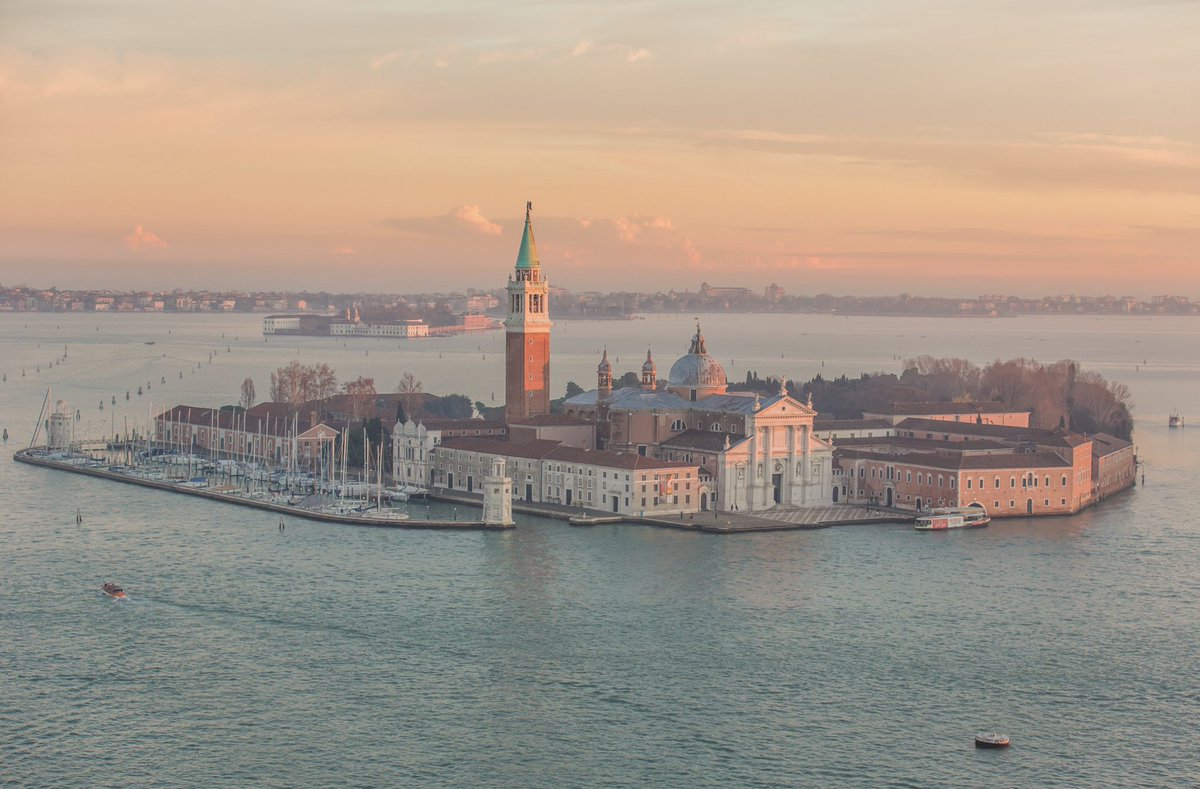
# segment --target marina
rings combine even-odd
[[[206,477],[191,477],[175,480],[167,478],[163,473],[133,466],[112,466],[84,455],[38,448],[17,451],[13,457],[17,462],[185,495],[317,521],[350,525],[416,529],[473,530],[502,530],[512,528],[512,524],[490,524],[480,520],[440,520],[411,518],[407,513],[391,509],[373,508],[366,503],[352,504],[353,500],[335,496],[311,495],[299,498],[283,492],[245,491],[231,485],[212,485]]]

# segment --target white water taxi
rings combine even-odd
[[[985,528],[991,521],[984,507],[980,505],[972,505],[965,507],[940,508],[932,510],[929,514],[917,518],[914,524],[914,529],[923,531],[942,530],[964,528]]]

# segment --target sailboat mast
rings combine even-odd
[[[40,410],[30,442],[29,448],[33,447],[40,433],[42,427],[43,421],[46,417],[46,411],[51,395],[51,387],[48,387],[43,404]]]

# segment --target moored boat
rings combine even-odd
[[[115,583],[105,583],[102,587],[103,593],[112,598],[117,599],[125,599],[126,595],[123,589]]]
[[[1172,412],[1169,416],[1169,428],[1180,428],[1184,427],[1184,418],[1177,412]]]
[[[978,748],[1005,748],[1010,746],[1010,738],[1006,735],[993,732],[975,734],[975,746]]]
[[[986,509],[980,505],[976,504],[965,507],[940,508],[932,510],[930,514],[918,517],[914,523],[914,529],[923,531],[942,530],[965,528],[984,528],[990,523],[990,518],[987,514]]]

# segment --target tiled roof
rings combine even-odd
[[[886,420],[878,419],[837,420],[833,419],[824,420],[816,419],[813,426],[815,431],[870,429],[890,428],[892,424]]]
[[[695,468],[696,464],[679,461],[668,461],[647,457],[634,453],[622,453],[586,450],[561,444],[545,458],[559,461],[633,470],[641,470]]]
[[[245,412],[230,410],[224,410],[196,406],[178,405],[159,414],[155,420],[173,423],[180,423],[203,427],[212,427],[228,430],[245,430],[250,433],[279,436],[290,436],[295,428],[298,435],[316,426],[302,413],[294,420],[285,405],[280,404],[281,412],[271,416],[266,410],[256,413],[254,409]]]
[[[692,468],[695,464],[659,460],[632,453],[620,453],[604,451],[586,450],[569,446],[556,441],[537,439],[519,442],[504,441],[486,438],[456,437],[443,440],[433,451],[458,450],[509,457],[556,460],[564,462],[586,464],[633,470],[679,468]]]
[[[892,415],[910,415],[915,416],[928,415],[975,414],[1013,413],[1029,413],[1028,409],[1014,409],[999,403],[989,402],[902,402],[890,404],[879,409],[867,409],[867,413],[880,413]]]
[[[723,432],[688,429],[659,443],[661,447],[695,449],[713,452],[717,452],[725,449],[727,440],[732,447],[748,438],[742,435],[733,435]]]
[[[649,391],[634,386],[614,390],[604,403],[612,410],[624,411],[650,410],[703,411],[733,414],[750,414],[775,404],[784,399],[781,394],[757,398],[758,408],[755,408],[756,399],[754,394],[741,392],[711,395],[693,402],[668,391]],[[578,407],[589,407],[597,405],[597,390],[591,390],[566,400],[564,405]]]
[[[540,414],[510,421],[509,424],[515,426],[531,426],[535,427],[546,426],[574,426],[593,425],[593,421],[562,414]]]
[[[540,439],[533,439],[526,441],[509,441],[493,438],[463,436],[446,438],[433,449],[434,453],[444,450],[459,450],[510,457],[535,458],[535,459],[544,457],[561,444],[557,441]]]
[[[425,419],[415,420],[428,430],[447,431],[503,430],[506,426],[503,421],[468,418],[464,419],[436,419]]]
[[[897,425],[898,430],[911,430],[915,432],[964,436],[969,435],[994,438],[1015,442],[1030,442],[1043,445],[1070,447],[1078,446],[1087,441],[1087,437],[1058,430],[1052,431],[1032,428],[945,421],[914,418],[907,418]]]
[[[1102,457],[1122,450],[1131,447],[1133,443],[1105,433],[1095,433],[1088,436],[1092,441],[1092,453],[1094,457]]]
[[[836,440],[836,446],[850,448],[881,447],[895,447],[917,449],[928,451],[1005,450],[1011,450],[1011,444],[989,439],[972,438],[951,442],[904,436],[875,437],[841,438]]]
[[[725,413],[750,414],[786,399],[778,394],[767,397],[757,397],[758,408],[755,407],[756,399],[753,393],[743,393],[739,392],[713,395],[694,402],[688,402],[688,406],[696,410],[709,411]]]
[[[1052,452],[1021,453],[1017,452],[988,454],[936,453],[913,452],[900,454],[891,454],[849,449],[837,451],[836,456],[840,459],[873,459],[892,463],[952,470],[1022,470],[1052,468],[1071,468],[1071,464]]]
[[[645,390],[638,387],[626,387],[613,390],[604,403],[615,410],[686,410],[692,403],[671,392]],[[598,390],[591,390],[575,396],[565,401],[566,406],[585,407],[596,406],[598,401]]]

